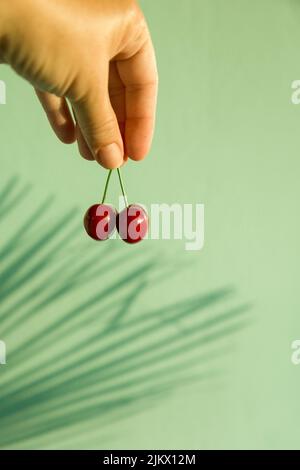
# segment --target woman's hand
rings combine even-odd
[[[146,155],[150,148],[154,126],[157,90],[157,72],[154,52],[149,33],[143,14],[134,0],[25,0],[2,0],[0,7],[0,57],[33,85],[46,112],[50,123],[58,137],[65,143],[71,143],[77,139],[80,152],[83,157],[89,160],[95,159],[106,168],[115,168],[121,166],[128,156],[135,160],[140,160]],[[67,99],[73,109],[76,124],[68,107]]]

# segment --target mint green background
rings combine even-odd
[[[149,23],[157,53],[160,78],[159,104],[155,140],[150,156],[141,164],[130,163],[123,171],[130,199],[147,204],[154,202],[205,203],[205,248],[200,252],[186,252],[181,241],[148,241],[134,248],[115,242],[100,247],[87,239],[80,226],[82,214],[99,196],[105,177],[104,171],[95,164],[84,161],[78,156],[76,146],[62,146],[51,132],[31,87],[2,64],[0,78],[7,84],[7,104],[0,107],[1,139],[1,187],[13,175],[19,175],[21,184],[31,183],[32,191],[0,226],[1,245],[7,242],[33,208],[49,194],[55,194],[55,201],[40,229],[54,222],[72,207],[78,207],[78,226],[66,252],[78,261],[92,253],[95,270],[99,269],[90,282],[76,288],[53,305],[44,308],[5,337],[0,331],[0,338],[8,344],[8,364],[0,368],[1,396],[9,390],[6,385],[9,380],[17,387],[20,374],[27,370],[29,384],[36,364],[51,357],[53,350],[47,346],[41,356],[26,356],[17,363],[10,361],[10,353],[48,322],[51,316],[62,318],[71,306],[94,294],[101,285],[113,282],[117,275],[153,256],[157,259],[164,278],[155,283],[156,271],[151,272],[148,283],[135,302],[129,315],[138,318],[146,311],[220,288],[232,287],[234,292],[218,306],[220,310],[250,303],[246,324],[234,334],[216,338],[210,348],[215,356],[191,367],[191,375],[196,377],[204,371],[207,378],[184,383],[181,370],[176,374],[179,384],[172,386],[166,395],[151,396],[151,382],[146,387],[150,394],[146,404],[135,404],[103,419],[98,414],[86,420],[83,415],[75,424],[28,438],[4,440],[6,435],[14,436],[23,427],[30,432],[35,412],[47,422],[49,416],[41,409],[29,411],[25,421],[21,410],[1,423],[0,444],[5,448],[96,448],[197,449],[300,448],[299,425],[300,402],[299,398],[300,368],[291,364],[291,342],[300,337],[299,262],[299,237],[300,107],[291,104],[291,82],[300,78],[300,10],[298,2],[285,0],[145,0],[141,3]],[[64,348],[92,335],[105,316],[105,306],[91,322],[88,316],[76,332],[51,346],[64,357]],[[128,259],[107,273],[101,267],[103,254],[113,249]],[[188,328],[183,321],[170,325],[170,332],[182,329]],[[0,309],[8,307],[20,293],[19,289]],[[115,300],[121,299],[122,291],[117,289],[111,294]],[[51,270],[60,259],[59,255],[44,269]],[[214,305],[204,315],[213,316],[216,309]],[[181,356],[174,354],[174,362],[180,364]],[[195,351],[190,354],[190,362],[199,354]],[[114,182],[110,193],[115,195],[117,186]],[[159,339],[162,332],[158,326],[155,337]],[[129,344],[124,354],[134,347]],[[30,289],[30,281],[22,289]]]

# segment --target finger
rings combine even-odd
[[[155,56],[150,37],[139,52],[132,57],[123,61],[119,60],[117,66],[120,76],[126,88],[126,114],[125,137],[125,151],[133,160],[140,160],[144,158],[149,151],[152,142],[155,120],[156,104],[157,98],[158,80]]]
[[[40,91],[36,89],[36,93],[45,111],[48,118],[50,124],[58,138],[64,143],[68,144],[74,142],[76,138],[75,133],[75,127],[73,119],[66,100],[50,93]]]
[[[79,100],[75,100],[72,104],[78,124],[89,148],[97,161],[104,167],[108,169],[118,168],[122,165],[124,152],[123,147],[123,143],[116,116],[111,105],[108,92],[108,72],[105,85],[101,84],[96,80],[89,88],[87,95]]]
[[[109,86],[108,84],[110,101],[118,122],[119,129],[124,143],[125,135],[125,123],[126,119],[125,96],[125,87],[118,73],[117,66],[115,62],[110,62],[109,81]]]
[[[83,158],[90,161],[94,161],[95,159],[92,153],[87,144],[79,126],[77,124],[76,126],[76,135],[78,147],[80,153]]]
[[[87,144],[78,124],[77,121],[74,109],[72,109],[75,122],[75,134],[77,142],[79,152],[83,158],[87,160],[93,161],[95,160]]]

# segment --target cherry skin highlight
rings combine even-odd
[[[132,204],[127,207],[121,212],[117,216],[116,224],[120,237],[127,243],[132,244],[137,243],[144,239],[148,231],[148,217],[147,213],[143,207],[136,204]]]
[[[116,219],[117,215],[116,211],[114,207],[108,204],[95,204],[88,209],[84,217],[84,226],[87,233],[92,239],[99,241],[103,241],[108,239],[113,233],[116,227]]]

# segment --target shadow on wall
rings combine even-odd
[[[74,438],[79,437],[84,424],[94,423],[95,428],[103,429],[106,422],[126,416],[152,406],[178,388],[194,382],[207,380],[216,373],[220,352],[219,341],[227,338],[225,344],[230,346],[228,339],[247,324],[249,305],[234,305],[231,289],[220,289],[153,309],[135,309],[139,295],[143,296],[151,286],[163,282],[176,268],[151,254],[132,260],[118,243],[99,244],[86,241],[79,226],[81,215],[75,210],[58,215],[53,223],[48,220],[44,210],[54,203],[53,198],[48,198],[14,229],[14,236],[5,242],[0,241],[0,338],[7,343],[7,365],[0,367],[0,447],[30,447],[36,438],[58,447],[61,439],[70,433]],[[31,191],[13,178],[4,187],[0,195],[0,235],[7,225],[7,219],[14,211],[14,221],[18,219],[15,211],[20,210],[19,203]]]

